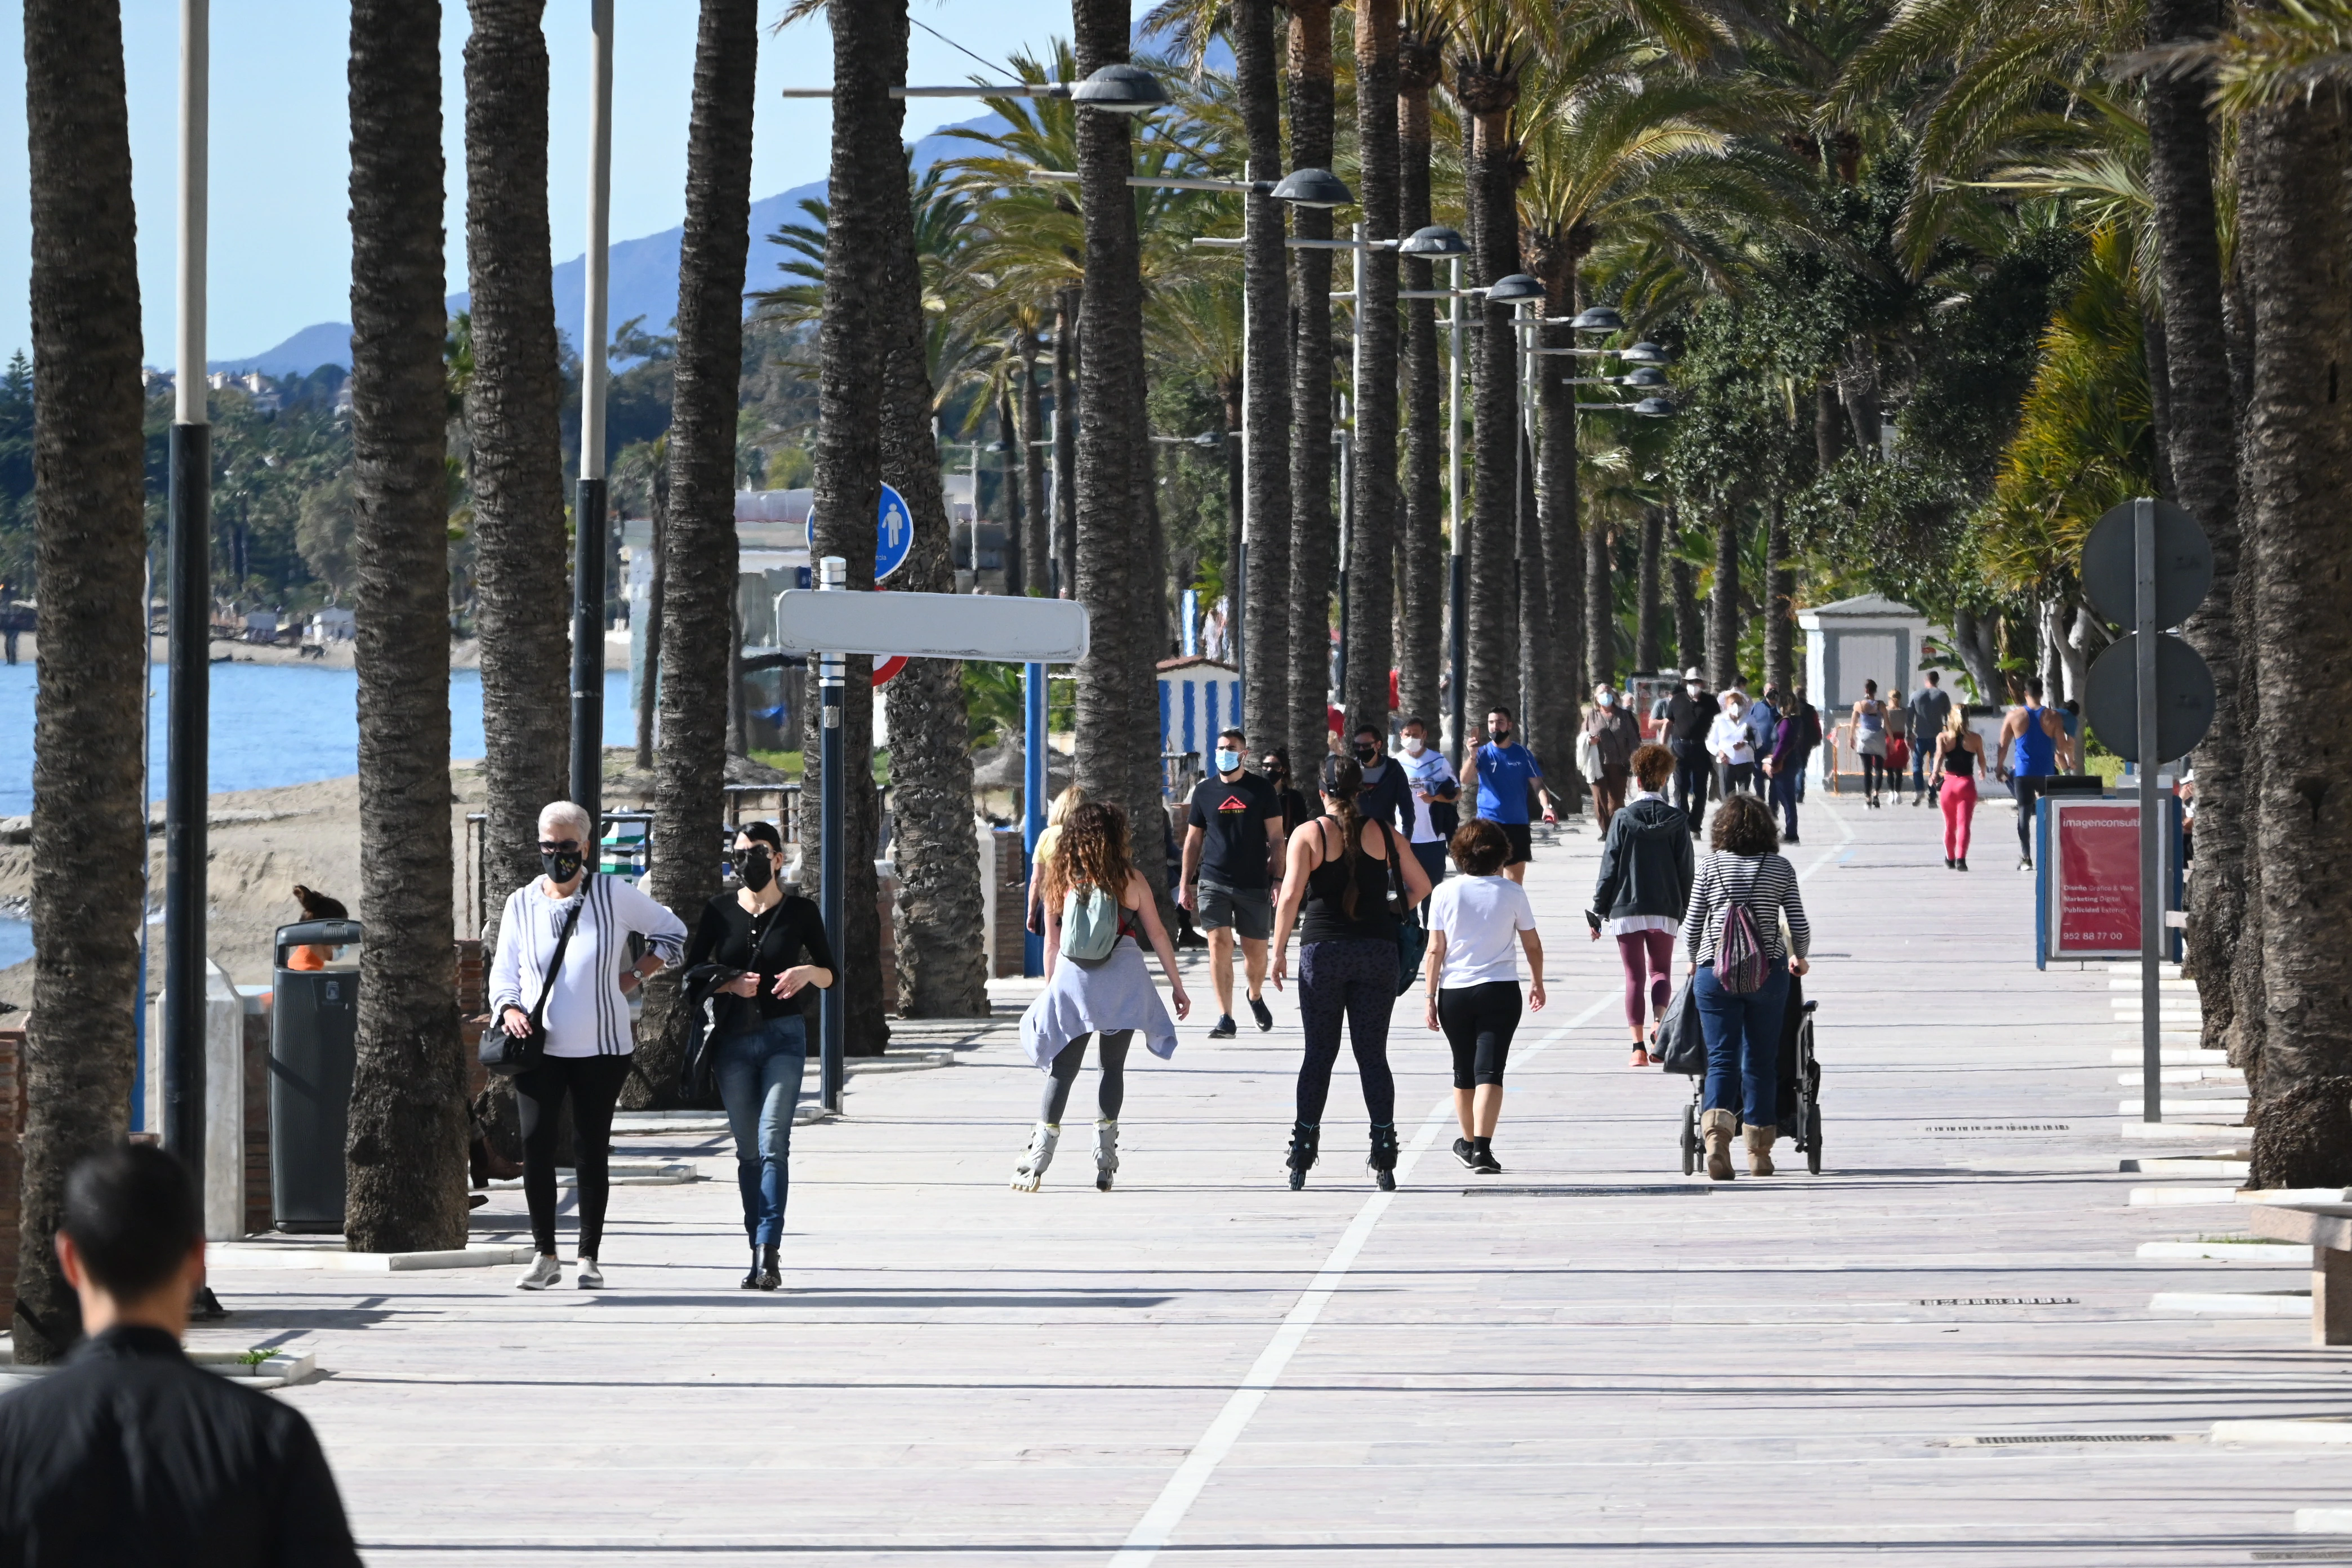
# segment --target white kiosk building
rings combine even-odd
[[[1798,611],[1796,621],[1804,637],[1805,692],[1821,713],[1825,742],[1812,756],[1811,771],[1814,783],[1831,786],[1833,772],[1861,773],[1850,731],[1852,705],[1863,699],[1864,680],[1875,680],[1882,700],[1899,691],[1906,694],[1916,685],[1923,645],[1930,639],[1927,617],[1907,605],[1874,593]]]

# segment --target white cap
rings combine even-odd
[[[1684,671],[1684,679],[1687,682],[1697,682],[1703,680],[1702,672],[1698,667],[1690,667]]]

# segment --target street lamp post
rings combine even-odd
[[[1469,247],[1459,232],[1444,226],[1430,226],[1416,231],[1399,245],[1401,254],[1433,258],[1443,257],[1449,262],[1448,287],[1444,289],[1400,290],[1399,300],[1442,299],[1448,300],[1448,356],[1447,441],[1448,486],[1447,637],[1448,698],[1442,746],[1450,748],[1457,770],[1466,752],[1463,677],[1466,650],[1466,586],[1460,454],[1462,359],[1462,263]]]
[[[590,161],[580,465],[576,489],[572,654],[570,797],[588,814],[593,837],[602,840],[602,753],[604,635],[608,538],[604,450],[606,395],[610,367],[605,354],[608,301],[613,0],[592,0]]]

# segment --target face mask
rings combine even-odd
[[[1232,750],[1220,748],[1214,753],[1215,763],[1219,772],[1223,773],[1234,771],[1240,768],[1242,764],[1239,753]]]
[[[541,861],[543,869],[550,881],[559,885],[570,882],[581,875],[583,868],[583,856],[577,848],[558,851],[541,851]]]
[[[1488,729],[1488,737],[1490,742],[1497,745],[1507,744],[1509,741],[1511,732],[1507,727],[1496,727]]]
[[[1616,694],[1612,691],[1605,691],[1598,694],[1598,700],[1601,705],[1605,708],[1613,708],[1616,704]]]
[[[765,889],[772,880],[773,871],[770,852],[764,848],[743,853],[740,858],[737,868],[739,879],[744,888],[756,894]]]
[[[1700,694],[1701,689],[1699,683],[1685,683],[1685,693],[1695,698]]]
[[[1381,753],[1378,745],[1360,744],[1354,748],[1354,755],[1362,765],[1372,765],[1379,760]]]
[[[1409,735],[1403,738],[1403,746],[1407,754],[1418,757],[1425,749],[1425,742],[1422,737]]]

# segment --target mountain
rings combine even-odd
[[[683,226],[609,247],[608,321],[613,330],[639,316],[649,332],[666,332],[675,317]],[[330,322],[306,327],[273,348],[246,358],[208,361],[211,369],[239,374],[255,369],[270,375],[306,374],[322,363],[351,364],[349,324]],[[753,202],[750,210],[751,258],[747,269],[747,289],[759,291],[778,283],[776,253],[767,237],[784,223],[802,220],[801,200],[824,198],[827,184],[820,180]],[[558,328],[569,344],[578,345],[584,336],[585,255],[555,266],[552,275]],[[940,160],[967,150],[969,143],[943,133],[949,129],[1001,130],[1007,123],[992,113],[926,136],[914,144],[911,159],[919,174]],[[469,307],[469,292],[448,296],[448,308],[453,314]]]

